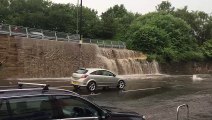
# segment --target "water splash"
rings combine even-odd
[[[192,78],[193,81],[202,81],[203,79],[203,78],[196,76],[198,75],[193,75]]]

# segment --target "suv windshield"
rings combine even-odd
[[[85,74],[89,71],[85,69],[80,69],[75,72],[76,73],[81,74]]]

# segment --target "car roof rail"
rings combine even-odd
[[[32,83],[22,82],[18,82],[18,88],[21,89],[23,88],[23,85],[27,85],[36,86],[40,86],[44,89],[41,90],[45,91],[48,91],[49,90],[49,86],[51,85],[46,84]]]

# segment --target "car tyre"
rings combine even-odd
[[[92,82],[89,82],[87,86],[87,90],[91,92],[95,91],[97,86],[95,82],[94,81],[90,81]]]
[[[120,89],[124,89],[124,88],[126,85],[124,81],[122,80],[121,79],[118,83],[118,84],[117,88]]]

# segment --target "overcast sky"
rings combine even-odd
[[[124,4],[124,5],[127,9],[127,10],[135,13],[137,12],[143,14],[150,12],[155,11],[155,6],[156,6],[165,0],[82,0],[83,2],[83,6],[86,6],[93,9],[97,10],[99,15],[101,15],[101,13],[106,11],[109,8],[117,4]],[[212,15],[212,0],[169,0],[175,8],[183,8],[184,6],[188,6],[188,9],[196,11],[196,10],[200,11],[204,11]],[[51,0],[52,2],[57,3],[71,3],[76,5],[78,0]]]

